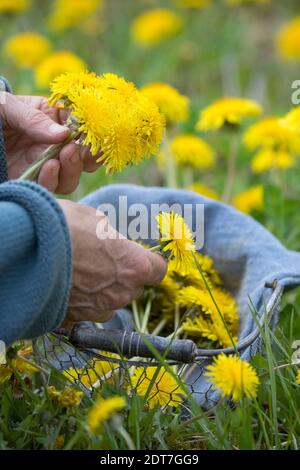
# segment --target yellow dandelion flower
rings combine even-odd
[[[9,38],[4,45],[4,55],[14,63],[18,68],[30,68],[35,66],[51,51],[51,42],[45,37],[35,33],[27,32],[15,35]]]
[[[59,450],[63,448],[65,443],[65,436],[61,434],[59,435],[58,435],[55,441],[55,449]]]
[[[151,408],[158,406],[162,408],[166,406],[179,407],[183,400],[186,394],[182,387],[177,382],[171,373],[164,368],[157,369],[157,367],[149,367],[145,368],[137,367],[134,372],[133,376],[131,378],[131,384],[136,393],[142,397],[148,396],[147,402]]]
[[[0,13],[19,13],[24,11],[28,9],[31,4],[31,0],[0,0]]]
[[[104,399],[106,398],[99,398],[93,407],[89,411],[87,423],[90,430],[94,433],[99,430],[100,430],[104,423],[108,421],[113,415],[125,408],[126,404],[126,401],[124,397],[117,396]]]
[[[36,82],[39,88],[44,89],[48,88],[51,82],[57,77],[61,74],[68,72],[80,72],[86,69],[86,65],[83,60],[76,55],[68,51],[58,51],[47,56],[37,67],[35,71],[35,76]]]
[[[50,86],[51,90],[51,96],[49,99],[49,105],[54,106],[60,104],[60,103],[67,107],[71,105],[74,100],[82,90],[95,90],[99,88],[99,77],[95,73],[84,71],[81,72],[65,73],[59,75],[52,81]]]
[[[286,125],[282,119],[275,117],[268,117],[249,127],[244,136],[244,145],[250,150],[261,149],[254,158],[252,162],[252,168],[254,172],[259,173],[267,171],[273,168],[281,168],[285,169],[294,165],[294,155],[300,155],[300,134],[290,127]]]
[[[182,326],[184,331],[191,336],[206,338],[214,342],[219,346],[226,347],[232,346],[231,338],[226,329],[219,312],[220,311],[235,342],[237,339],[238,324],[239,318],[237,305],[235,299],[227,292],[222,289],[216,288],[211,289],[215,302],[213,300],[208,290],[197,287],[189,286],[179,292],[176,300],[179,306],[189,310],[196,309],[195,314],[187,316]],[[196,311],[200,309],[198,314]]]
[[[294,131],[298,133],[300,133],[300,106],[297,106],[291,110],[280,120],[280,124],[289,128]]]
[[[56,403],[63,408],[67,408],[67,409],[79,406],[84,395],[84,393],[83,392],[70,387],[66,387],[63,391],[58,391],[54,386],[50,386],[46,389],[50,397],[52,397],[55,402]]]
[[[263,209],[264,201],[264,189],[262,185],[257,185],[246,190],[236,195],[232,202],[235,207],[242,212],[249,214],[254,211],[260,211]]]
[[[282,26],[278,33],[277,38],[277,49],[280,56],[285,59],[292,60],[300,60],[300,16],[299,16]]]
[[[141,46],[148,47],[154,46],[175,35],[182,29],[183,23],[181,17],[172,11],[165,9],[154,9],[143,13],[134,20],[131,27],[131,34],[134,42]]]
[[[215,359],[213,364],[207,367],[207,371],[205,375],[213,382],[214,387],[220,391],[224,397],[231,397],[235,400],[239,400],[243,397],[252,398],[256,397],[259,384],[259,379],[255,370],[251,365],[235,356],[228,356],[221,354]]]
[[[269,149],[263,149],[257,153],[252,160],[251,165],[253,172],[258,174],[266,172],[276,168],[280,169],[285,170],[292,167],[296,164],[295,158],[290,154],[286,152]]]
[[[260,148],[267,148],[292,154],[300,154],[300,135],[292,129],[285,125],[280,118],[274,117],[268,117],[250,126],[244,135],[244,145],[250,150],[254,150]]]
[[[211,0],[175,0],[175,3],[180,7],[190,9],[201,9],[207,7],[211,5]]]
[[[157,216],[157,220],[160,236],[160,243],[162,251],[165,253],[169,260],[174,260],[177,267],[183,271],[187,271],[194,261],[193,254],[196,251],[194,241],[190,230],[183,219],[179,214],[172,212],[170,213],[162,212]]]
[[[188,166],[193,168],[202,169],[208,169],[213,167],[215,162],[214,152],[211,146],[202,139],[196,136],[189,134],[184,134],[177,136],[172,140],[170,144],[172,152],[178,164],[184,166]]]
[[[145,95],[148,99],[154,102],[158,107],[161,112],[165,116],[167,124],[171,124],[188,121],[189,113],[189,99],[185,96],[181,95],[175,88],[165,83],[151,83],[141,88],[141,93]]]
[[[53,11],[48,19],[48,25],[51,30],[55,32],[61,32],[68,29],[82,24],[82,22],[90,17],[101,8],[103,4],[103,0],[76,0],[76,2],[73,0],[55,0],[53,7]]]
[[[206,108],[200,113],[198,122],[196,126],[197,130],[202,131],[215,131],[226,125],[240,125],[244,119],[248,117],[258,117],[262,112],[262,108],[258,103],[252,100],[233,97],[225,97],[216,101]]]
[[[219,194],[213,189],[199,182],[196,182],[191,185],[189,189],[194,192],[214,200],[219,200],[220,198]]]
[[[296,384],[299,385],[300,385],[300,371],[298,371],[296,378]]]
[[[65,370],[63,374],[67,379],[75,383],[80,383],[88,389],[90,389],[99,381],[105,380],[107,384],[113,382],[114,375],[116,371],[119,367],[118,363],[115,363],[109,359],[119,359],[119,356],[109,353],[102,352],[101,355],[103,356],[107,356],[107,360],[101,360],[96,358],[88,362],[87,366],[83,368],[70,368]]]

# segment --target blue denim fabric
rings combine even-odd
[[[300,254],[288,250],[272,235],[258,223],[251,218],[224,204],[209,199],[189,191],[157,188],[146,188],[130,185],[112,185],[103,188],[83,199],[80,203],[96,208],[101,204],[110,203],[118,210],[119,196],[128,196],[128,206],[137,203],[142,203],[146,205],[167,203],[169,205],[176,204],[204,204],[204,227],[205,239],[202,253],[207,254],[213,258],[215,266],[219,272],[226,288],[235,296],[239,307],[240,319],[239,340],[246,338],[255,328],[256,324],[249,306],[249,299],[260,317],[264,314],[266,304],[269,300],[272,293],[271,289],[265,287],[266,282],[272,283],[275,279],[287,290],[300,285]],[[218,392],[211,390],[211,385],[202,374],[203,370],[200,366],[192,372],[189,382],[193,382],[195,397],[199,404],[206,407],[216,402],[219,397]],[[259,347],[262,339],[258,338],[252,345],[243,352],[242,358],[249,361]],[[109,326],[120,327],[120,318],[115,318]],[[277,323],[275,318],[272,327]],[[126,329],[126,321],[123,325]]]

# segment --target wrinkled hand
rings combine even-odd
[[[63,142],[69,136],[69,130],[63,125],[67,116],[64,110],[49,107],[46,99],[41,97],[21,96],[15,96],[1,91],[0,96],[0,115],[4,130],[4,136],[7,154],[8,173],[10,179],[16,179],[42,154],[45,149],[51,145]],[[91,172],[96,170],[99,166],[91,156],[87,149],[82,149],[74,143],[70,143],[61,150],[58,160],[52,160],[46,163],[40,172],[38,183],[46,187],[49,191],[61,194],[69,194],[75,190],[79,182],[81,171]]]
[[[111,227],[105,215],[99,216],[94,209],[68,201],[59,201],[68,222],[73,248],[73,282],[68,310],[65,325],[69,327],[74,323],[85,320],[104,322],[110,319],[113,315],[114,311],[124,307],[142,294],[144,286],[150,286],[159,284],[165,275],[167,268],[166,263],[160,255],[152,253],[136,243],[128,240]]]

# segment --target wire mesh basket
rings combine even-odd
[[[191,397],[201,406],[208,407],[217,403],[219,396],[204,374],[206,368],[218,354],[223,353],[229,355],[238,352],[242,358],[247,351],[247,358],[252,357],[262,347],[261,328],[266,320],[271,328],[276,322],[283,292],[283,286],[275,281],[266,287],[272,289],[272,294],[265,308],[265,315],[257,319],[257,327],[252,333],[237,343],[236,348],[216,349],[199,349],[192,340],[166,338],[142,334],[125,329],[106,329],[99,325],[83,323],[75,326],[71,331],[59,330],[38,339],[34,341],[34,349],[35,359],[44,370],[58,369],[71,381],[88,393],[92,394],[104,386],[111,386],[119,390],[128,390],[132,393],[136,392],[147,397],[149,403],[159,402],[161,406],[175,406],[188,402],[183,397],[183,386],[185,390],[185,397]]]

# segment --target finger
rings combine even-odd
[[[83,166],[80,156],[80,148],[75,144],[69,144],[61,151],[59,156],[60,166],[59,183],[57,188],[57,192],[61,194],[69,194],[73,192],[78,186]]]
[[[149,251],[147,251],[148,255],[148,258],[151,264],[152,269],[149,274],[149,278],[145,284],[146,285],[150,285],[152,286],[159,285],[165,276],[167,272],[168,267],[167,263],[162,256],[158,254],[152,253]]]
[[[84,171],[89,173],[91,172],[95,172],[98,168],[102,166],[102,162],[97,162],[97,156],[94,157],[91,155],[89,147],[82,147],[81,150],[81,158],[83,162],[83,169]]]
[[[51,192],[55,194],[59,181],[60,164],[58,160],[52,160],[48,161],[43,167],[41,171],[38,179],[38,183],[43,186]]]
[[[9,95],[7,98],[6,103],[3,107],[4,118],[8,127],[26,135],[34,141],[34,142],[44,144],[53,144],[62,142],[67,138],[70,132],[68,128],[59,124],[44,113],[33,106],[23,102],[13,95]]]

